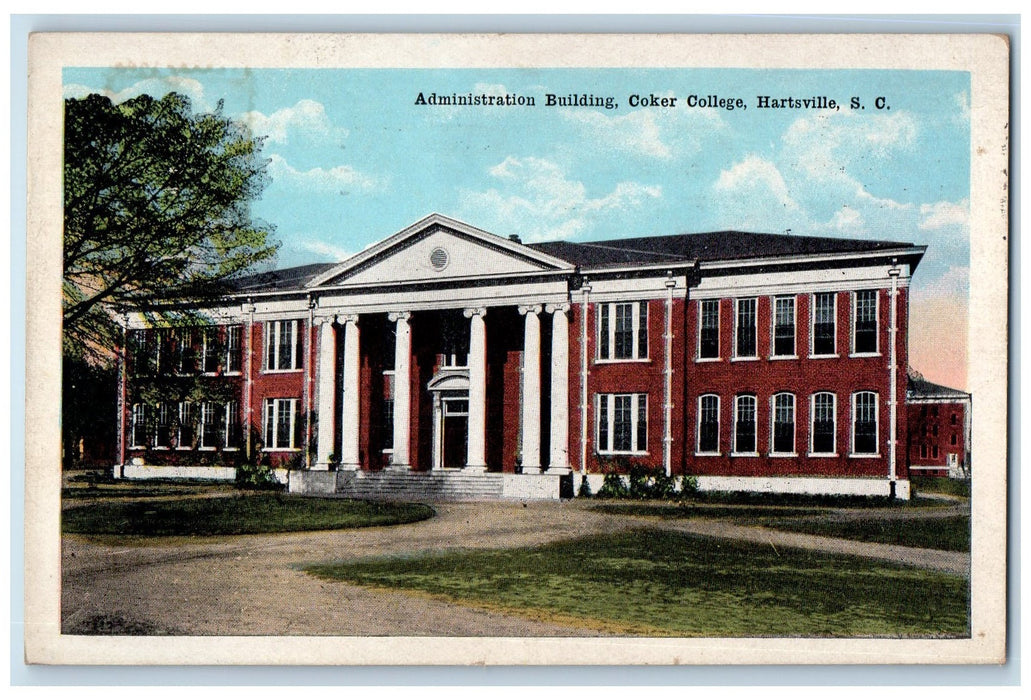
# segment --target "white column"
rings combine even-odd
[[[410,424],[410,406],[411,402],[410,391],[411,341],[410,312],[393,312],[388,315],[389,320],[395,322],[395,349],[393,423],[392,455],[391,466],[399,468],[410,468],[409,446]]]
[[[466,308],[463,313],[470,321],[469,376],[470,381],[467,453],[466,469],[472,471],[486,471],[485,452],[486,430],[486,333],[484,317],[486,313],[486,308]]]
[[[329,470],[330,456],[333,452],[336,429],[334,406],[336,387],[336,331],[334,326],[335,316],[330,316],[321,319],[319,346],[319,356],[317,396],[318,425],[317,442],[317,457],[314,469]]]
[[[344,337],[343,385],[341,431],[341,469],[359,470],[359,419],[360,355],[359,351],[360,335],[357,323],[358,314],[338,316],[338,320],[344,323],[345,332]]]
[[[541,470],[540,440],[541,436],[540,415],[541,393],[540,322],[541,304],[518,307],[520,314],[524,315],[523,385],[521,412],[521,455],[522,473],[527,474],[539,474]]]
[[[551,404],[550,449],[549,473],[565,473],[569,471],[568,437],[569,415],[568,377],[569,365],[569,333],[568,312],[571,306],[567,304],[549,304],[545,309],[552,313],[552,344],[550,398]]]

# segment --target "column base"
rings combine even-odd
[[[533,475],[538,475],[542,473],[542,470],[540,466],[532,466],[528,465],[526,466],[522,466],[521,470],[522,474]]]
[[[556,466],[558,465],[548,467],[546,472],[547,474],[564,475],[569,475],[572,471],[569,466]]]
[[[330,466],[329,462],[318,462],[311,465],[309,469],[313,471],[330,471]]]
[[[338,471],[360,471],[361,465],[357,463],[341,463],[337,468]]]
[[[461,471],[469,473],[486,473],[487,469],[486,465],[466,465]]]
[[[408,464],[394,464],[392,463],[385,466],[384,470],[388,471],[399,472],[406,472],[412,470],[412,466]]]

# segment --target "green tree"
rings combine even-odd
[[[222,115],[222,104],[210,114],[194,114],[187,97],[173,93],[159,99],[144,95],[116,105],[100,94],[65,101],[63,328],[66,355],[101,357],[118,343],[117,309],[162,299],[204,300],[224,291],[226,280],[275,255],[278,246],[271,241],[272,227],[252,219],[250,206],[267,184],[267,160],[261,156],[261,143],[242,125]]]

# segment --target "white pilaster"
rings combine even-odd
[[[472,471],[486,471],[485,452],[486,430],[486,333],[484,317],[486,313],[486,308],[466,308],[463,313],[470,321],[469,374],[470,379],[467,454],[466,469]]]
[[[518,306],[519,313],[524,316],[524,341],[522,373],[523,377],[523,386],[521,410],[521,454],[522,473],[527,474],[539,474],[541,470],[540,439],[541,435],[540,420],[541,385],[540,330],[539,315],[543,309],[540,305]]]
[[[568,320],[569,304],[549,304],[545,309],[552,314],[552,342],[550,395],[551,409],[549,473],[565,473],[569,471],[568,435],[569,417],[568,375],[569,367],[569,324]]]
[[[329,470],[330,455],[333,453],[336,430],[334,403],[336,388],[336,331],[334,326],[335,316],[321,318],[319,346],[319,357],[317,394],[318,427],[317,440],[317,459],[313,468],[317,470]]]
[[[409,446],[410,424],[410,406],[411,402],[410,391],[411,341],[410,312],[393,312],[388,315],[389,320],[395,322],[395,353],[392,456],[391,465],[397,468],[410,468]]]
[[[343,384],[341,432],[341,469],[356,470],[360,467],[359,457],[360,357],[360,332],[357,324],[358,314],[338,316],[338,320],[345,324],[344,343]]]

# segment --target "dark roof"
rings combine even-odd
[[[565,260],[582,267],[606,267],[622,265],[660,264],[664,262],[685,262],[697,259],[701,262],[822,254],[865,252],[904,248],[916,248],[913,244],[900,242],[731,231],[634,238],[574,243],[568,242],[531,243],[529,247]]]
[[[970,395],[966,392],[941,385],[910,375],[908,379],[908,394],[910,398],[968,398]]]
[[[339,264],[340,263],[317,263],[252,274],[235,279],[230,282],[234,292],[286,290],[298,290],[303,289],[305,285],[321,273]]]

